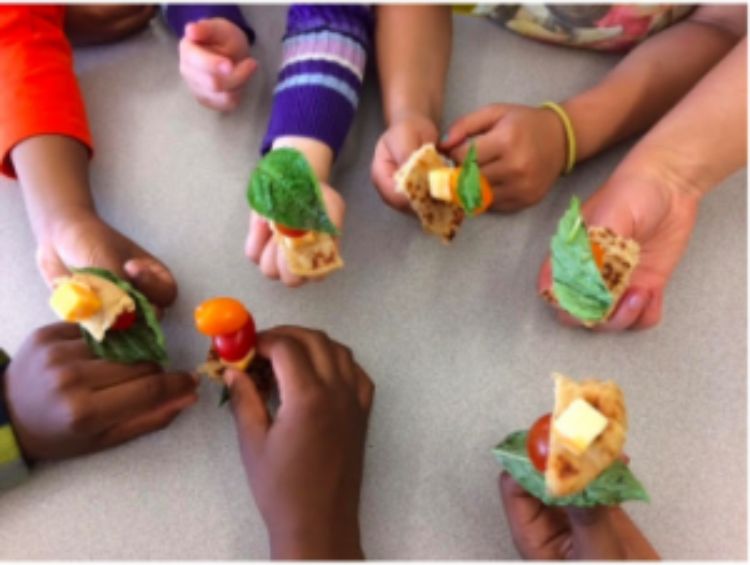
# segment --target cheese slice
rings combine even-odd
[[[566,444],[573,452],[580,456],[604,430],[608,422],[607,418],[582,398],[576,398],[553,423],[555,429]]]
[[[429,192],[431,197],[444,202],[452,202],[451,180],[454,170],[453,168],[445,167],[446,168],[441,168],[430,170],[428,174]]]
[[[77,322],[92,316],[101,310],[102,306],[101,301],[95,292],[87,285],[79,281],[67,281],[57,286],[50,298],[50,305],[57,315],[63,320],[69,322]]]
[[[99,299],[101,306],[96,312],[86,318],[77,320],[97,342],[101,342],[104,338],[106,332],[123,312],[132,312],[136,310],[135,302],[129,294],[118,286],[108,280],[90,273],[76,273],[69,277],[57,278],[54,283],[56,289],[63,285],[77,285],[91,290]]]

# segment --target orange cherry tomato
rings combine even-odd
[[[599,244],[595,243],[591,243],[591,248],[593,257],[597,266],[600,271],[603,269],[604,263],[604,255],[605,253],[603,248]]]
[[[485,176],[480,174],[480,186],[482,202],[476,211],[474,215],[478,215],[486,211],[491,205],[494,200],[494,195],[488,181]],[[452,203],[460,206],[460,201],[458,195],[458,181],[461,169],[460,168],[456,168],[451,171],[450,181],[451,199]]]
[[[237,331],[243,327],[251,317],[249,313],[242,303],[232,298],[224,297],[217,297],[205,301],[196,308],[194,315],[196,328],[203,334],[210,336],[229,334]]]
[[[279,233],[284,236],[292,238],[298,238],[303,236],[308,233],[308,231],[289,228],[280,224],[276,224],[276,228]]]
[[[546,469],[549,452],[549,446],[551,419],[551,413],[548,413],[537,420],[532,426],[527,436],[527,451],[530,459],[533,465],[538,471],[543,473]]]

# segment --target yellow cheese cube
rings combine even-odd
[[[101,301],[97,294],[89,287],[78,282],[68,281],[60,284],[56,287],[50,299],[50,304],[52,308],[62,320],[70,322],[78,322],[86,319],[96,314],[102,307]]]
[[[454,169],[447,167],[441,168],[430,170],[428,175],[429,191],[431,196],[435,199],[451,203],[452,199],[451,181],[454,173]]]
[[[577,454],[582,454],[604,430],[608,423],[608,419],[584,399],[578,398],[571,403],[567,408],[554,422],[553,426],[555,430],[562,438],[567,446]]]

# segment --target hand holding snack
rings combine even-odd
[[[411,207],[418,217],[424,230],[441,238],[444,243],[449,243],[455,236],[466,215],[471,217],[484,213],[493,202],[493,195],[488,182],[480,172],[476,156],[476,150],[473,143],[462,165],[458,167],[437,152],[433,144],[429,143],[419,148],[409,158],[393,175],[397,192],[406,196]]]
[[[245,249],[246,255],[261,268],[262,272],[269,278],[282,280],[287,286],[296,287],[309,280],[318,280],[344,265],[339,253],[337,238],[343,225],[345,205],[340,195],[326,183],[319,182],[306,159],[299,151],[289,148],[274,149],[262,159],[252,176],[248,191],[248,199],[252,208],[249,232]]]
[[[165,427],[185,408],[197,400],[194,378],[185,373],[165,373],[153,363],[119,364],[94,357],[76,325],[57,323],[36,330],[24,343],[8,367],[5,376],[5,394],[14,432],[26,457],[33,460],[61,458],[103,449]]]
[[[366,431],[374,390],[372,382],[354,359],[350,350],[319,332],[296,327],[280,327],[258,334],[257,353],[271,362],[278,385],[281,405],[273,421],[254,382],[241,372],[229,369],[225,374],[225,381],[230,390],[242,457],[252,492],[269,533],[272,558],[281,559],[355,559],[363,557],[360,541],[358,513]]]
[[[656,325],[661,319],[663,295],[668,280],[684,252],[694,225],[700,197],[686,191],[672,190],[667,183],[645,177],[633,177],[614,178],[593,195],[582,207],[581,214],[586,223],[597,227],[597,232],[608,239],[599,241],[604,247],[612,250],[604,256],[611,258],[608,272],[602,271],[605,281],[612,292],[612,302],[595,322],[597,329],[609,330],[644,329]],[[554,294],[554,250],[553,262],[545,261],[539,274],[538,287],[543,296]],[[564,322],[575,324],[579,321],[564,313],[560,317]],[[635,261],[629,261],[628,250],[640,249]]]
[[[160,307],[166,307],[173,303],[177,294],[177,285],[171,273],[164,264],[131,240],[110,226],[95,214],[84,213],[71,216],[61,214],[51,228],[48,236],[41,239],[37,253],[37,262],[47,284],[51,286],[55,279],[70,274],[68,266],[92,266],[106,269],[120,276],[126,276],[151,302]]]
[[[411,211],[408,198],[403,194],[397,191],[394,177],[397,170],[408,161],[412,154],[428,143],[437,144],[439,136],[439,130],[433,121],[425,116],[417,115],[408,115],[393,122],[390,126],[381,136],[375,148],[371,170],[372,180],[384,202],[395,209],[406,212]]]
[[[180,72],[191,91],[199,102],[205,106],[221,111],[231,111],[237,107],[244,87],[257,67],[257,63],[250,55],[250,45],[246,33],[232,22],[222,18],[211,18],[188,24],[179,46],[180,62]]]
[[[648,494],[621,458],[627,430],[627,416],[622,392],[614,382],[591,379],[576,382],[560,374],[555,374],[555,405],[553,413],[539,418],[529,431],[521,430],[508,435],[494,450],[495,456],[505,469],[524,489],[547,505],[585,507],[617,505],[628,500],[649,500]]]
[[[456,162],[463,164],[472,142],[476,145],[477,159],[482,172],[492,187],[494,195],[493,210],[505,212],[515,211],[534,204],[543,198],[565,167],[566,151],[565,131],[559,119],[552,110],[541,108],[535,108],[519,105],[494,104],[460,118],[449,129],[439,148],[444,151]]]
[[[530,494],[506,472],[500,475],[500,489],[503,508],[508,521],[514,545],[522,558],[528,560],[658,560],[659,556],[637,527],[620,507],[608,507],[580,508],[549,506]]]

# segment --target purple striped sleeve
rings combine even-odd
[[[351,125],[359,102],[367,59],[372,46],[373,18],[370,8],[366,6],[324,5],[295,5],[290,8],[287,20],[287,28],[282,47],[282,63],[274,93],[273,106],[266,135],[261,148],[262,153],[268,152],[276,138],[289,135],[308,137],[319,140],[331,147],[335,155],[339,152]]]
[[[166,4],[163,9],[164,18],[171,30],[177,37],[182,38],[186,24],[209,18],[222,18],[230,21],[244,31],[250,44],[254,43],[255,35],[253,30],[245,20],[242,13],[237,5],[208,4],[204,5],[196,4]]]

